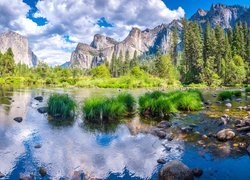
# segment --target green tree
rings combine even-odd
[[[13,75],[15,71],[15,66],[14,55],[11,48],[10,48],[2,55],[0,55],[0,75],[3,76],[9,75]]]
[[[135,49],[134,53],[133,58],[130,62],[130,68],[132,68],[139,65],[139,61],[137,52]]]
[[[99,65],[101,66],[97,66],[91,69],[91,73],[92,77],[97,78],[107,78],[111,77],[110,73],[108,69],[105,65]]]
[[[171,55],[172,61],[175,66],[177,66],[178,52],[177,50],[179,49],[177,49],[178,45],[178,41],[179,37],[178,35],[178,31],[177,27],[174,27],[174,29],[171,36]]]

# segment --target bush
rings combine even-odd
[[[233,96],[234,95],[236,97],[241,97],[241,95],[242,95],[240,90],[235,90],[231,92]]]
[[[246,87],[245,90],[246,93],[250,92],[250,87]]]
[[[187,111],[193,111],[201,109],[202,105],[202,99],[203,99],[202,95],[199,91],[195,90],[190,90],[186,91],[174,91],[166,93],[159,91],[155,91],[151,93],[147,93],[140,97],[139,100],[139,110],[142,116],[151,116],[155,117],[159,116],[163,114],[164,116],[170,113],[184,110]]]
[[[86,120],[92,121],[96,122],[106,120],[112,120],[127,116],[134,112],[135,102],[135,101],[134,97],[130,94],[126,93],[122,93],[115,97],[110,98],[104,97],[93,97],[86,99],[82,108],[82,110],[85,116]]]
[[[74,100],[66,94],[54,94],[50,96],[48,102],[48,114],[54,117],[64,118],[68,118],[72,116],[75,112],[76,108],[76,104]]]

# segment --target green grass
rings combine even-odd
[[[85,100],[82,110],[85,116],[86,120],[96,122],[108,120],[113,120],[130,115],[135,111],[135,100],[133,96],[131,94],[127,93],[122,93],[114,97],[109,98],[105,97],[91,97]]]
[[[162,115],[166,115],[173,112],[184,111],[193,111],[198,110],[202,108],[202,102],[203,98],[201,93],[197,90],[190,90],[186,91],[174,91],[166,93],[164,92],[159,91],[155,91],[151,93],[147,93],[139,97],[139,110],[141,115],[145,116],[149,116],[156,117]]]
[[[246,93],[250,92],[250,87],[246,87],[245,90]]]
[[[76,102],[70,97],[66,94],[54,94],[50,96],[48,102],[48,114],[52,116],[52,117],[67,118],[71,117],[74,115],[76,108]]]
[[[221,91],[218,96],[218,100],[223,101],[228,99],[232,100],[234,95],[236,97],[241,97],[242,93],[241,95],[241,91],[237,90],[232,90],[234,91]]]

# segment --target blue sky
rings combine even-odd
[[[205,10],[209,10],[212,4],[220,3],[222,4],[231,5],[235,5],[250,6],[250,0],[163,0],[167,7],[171,9],[175,9],[179,7],[180,6],[184,9],[188,18],[192,16],[197,10],[199,8],[201,8]]]
[[[182,18],[186,15],[187,19],[196,12],[199,7],[209,11],[212,4],[219,3],[230,5],[238,4],[245,6],[250,6],[250,0],[0,0],[0,32],[4,32],[10,30],[15,31],[23,35],[28,37],[32,49],[41,61],[42,60],[52,65],[61,64],[70,60],[71,54],[79,42],[90,44],[95,34],[100,34],[114,38],[118,41],[122,41],[128,34],[132,27],[137,27],[143,30],[147,28],[153,28],[163,23],[167,24],[173,20]]]

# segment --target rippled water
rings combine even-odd
[[[142,122],[139,117],[135,117],[123,123],[95,127],[84,123],[80,110],[75,121],[71,124],[60,126],[50,123],[47,116],[38,113],[36,108],[44,106],[46,99],[50,93],[57,92],[66,92],[71,94],[81,104],[83,100],[91,95],[100,95],[98,94],[112,95],[118,92],[118,90],[112,89],[73,89],[69,90],[57,89],[26,89],[6,90],[0,89],[0,172],[6,175],[4,179],[18,179],[19,174],[34,174],[36,178],[40,179],[38,171],[40,166],[46,167],[48,174],[44,179],[58,179],[62,177],[72,177],[75,171],[83,172],[83,176],[112,179],[157,179],[158,170],[163,166],[157,164],[157,159],[163,158],[168,161],[174,159],[179,159],[191,168],[200,167],[204,170],[204,175],[199,179],[249,179],[250,175],[249,171],[250,159],[248,155],[244,155],[233,157],[222,158],[208,152],[203,152],[202,149],[190,143],[179,140],[168,141],[159,139],[153,135],[141,133],[143,129],[147,129],[151,127],[150,125]],[[40,103],[33,98],[38,95],[43,95],[45,98],[44,102]],[[140,89],[131,91],[136,97],[146,91]],[[23,122],[19,123],[15,122],[13,118],[18,116],[23,117]],[[188,118],[199,120],[202,116],[196,114]],[[166,151],[163,144],[173,147],[170,151]],[[43,146],[39,149],[33,147],[38,144]]]

